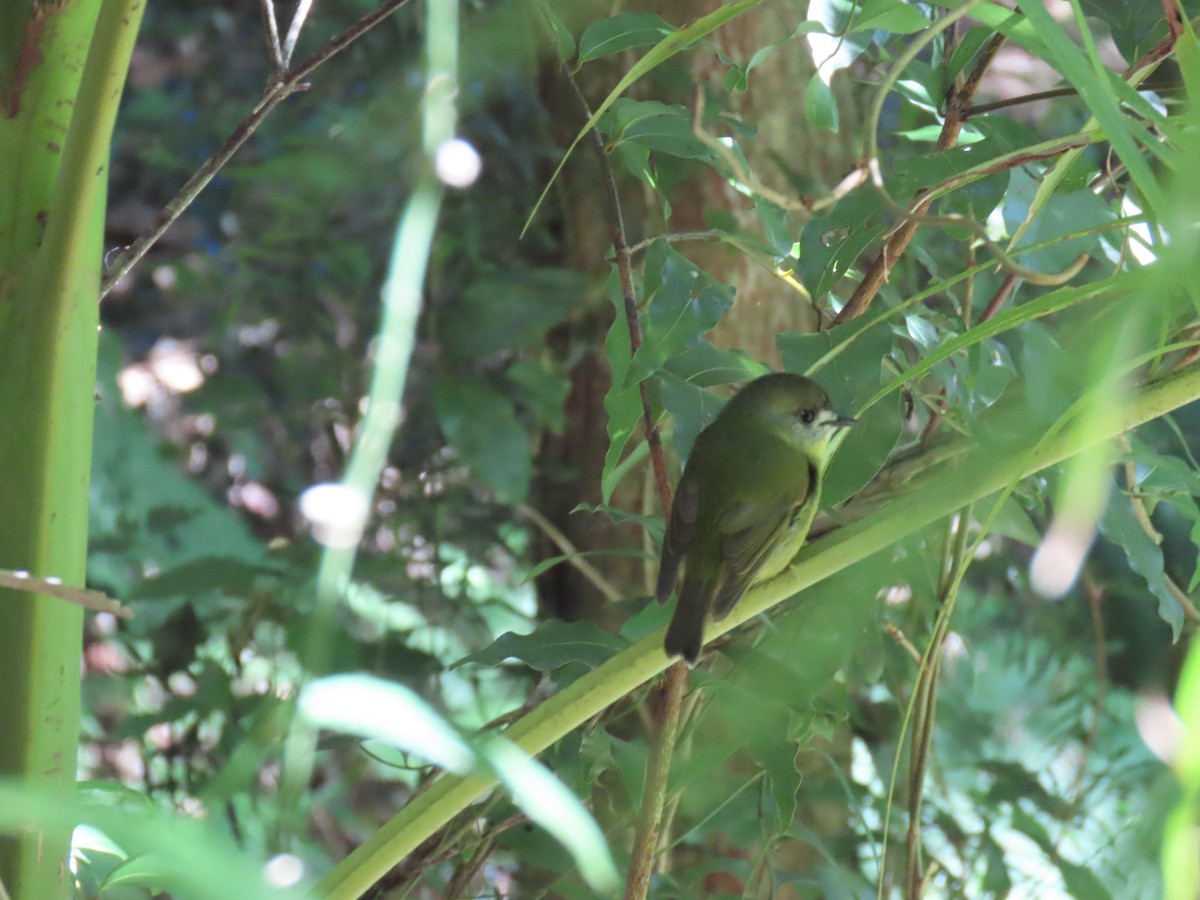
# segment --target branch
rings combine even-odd
[[[914,217],[924,214],[933,202],[931,197],[917,206],[913,214],[891,236],[846,304],[832,322],[835,326],[862,314],[886,281],[891,269],[910,243],[920,222]],[[976,93],[986,71],[1005,42],[1003,35],[994,35],[985,46],[971,74],[962,85],[952,85],[948,96],[946,114],[935,150],[941,152],[954,146],[966,120],[965,113]],[[875,134],[878,124],[878,114],[868,121],[871,149],[869,162],[875,163]],[[969,4],[944,19],[940,26],[945,29],[969,9]],[[896,77],[907,63],[902,57],[894,70]],[[879,95],[890,89],[891,78],[880,87]],[[882,110],[882,96],[876,98],[875,110]],[[931,30],[928,40],[936,36],[937,30]],[[918,42],[915,46],[920,48],[924,42]]]
[[[1174,372],[1134,394],[1119,421],[1086,436],[1069,429],[1024,448],[974,447],[959,464],[937,465],[915,480],[909,492],[864,519],[804,548],[789,571],[749,591],[726,619],[708,626],[708,639],[726,633],[813,584],[860,561],[969,503],[987,496],[1028,475],[1043,470],[1099,442],[1107,440],[1200,398],[1200,367]],[[504,735],[530,754],[537,754],[671,665],[662,649],[663,631],[659,629],[574,682],[509,728]],[[317,894],[327,900],[352,900],[354,879],[366,872],[384,872],[497,782],[494,774],[479,771],[463,776],[444,774],[339,865],[317,885]],[[984,417],[988,423],[1015,427],[1026,414],[1018,397],[1007,417],[994,408]]]
[[[269,59],[274,73],[282,72],[286,67],[280,42],[277,17],[275,11],[273,0],[260,0],[260,6],[266,32]]]
[[[610,602],[615,603],[624,599],[615,586],[610,582],[589,562],[564,533],[539,511],[522,503],[517,510],[532,521],[558,549],[568,562],[572,565]]]
[[[127,274],[159,240],[258,128],[269,113],[284,99],[303,88],[302,82],[319,66],[352,43],[410,0],[387,0],[379,9],[361,19],[318,51],[281,74],[278,80],[270,85],[257,105],[234,129],[218,149],[206,160],[162,210],[149,230],[142,234],[117,257],[103,278],[99,295],[101,301],[107,296],[119,280]]]
[[[671,667],[665,683],[656,694],[660,710],[652,737],[629,871],[627,875],[626,900],[643,900],[647,895],[657,855],[668,779],[680,718],[680,709],[688,681],[688,667],[681,661]],[[599,160],[615,221],[615,259],[630,339],[631,355],[636,355],[642,344],[642,335],[635,294],[632,270],[632,253],[628,243],[618,188],[599,132],[592,129]],[[660,502],[665,516],[671,508],[671,488],[658,428],[653,418],[646,379],[638,383],[642,402],[645,434]],[[594,118],[586,100],[566,65],[562,69],[590,123]]]

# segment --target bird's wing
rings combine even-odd
[[[697,480],[688,476],[686,471],[677,488],[663,541],[663,547],[656,593],[657,602],[667,603],[675,587],[679,565],[696,536],[696,524],[700,507],[700,490]]]
[[[713,602],[712,614],[717,620],[726,615],[749,586],[780,540],[785,538],[792,515],[808,500],[815,483],[809,467],[799,468],[791,484],[782,484],[772,478],[769,492],[760,492],[755,498],[738,500],[721,516],[718,526],[725,535],[722,545],[724,572],[720,589]]]

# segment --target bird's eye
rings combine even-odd
[[[810,409],[804,409],[799,412],[798,416],[804,424],[811,424],[815,418],[815,411]]]

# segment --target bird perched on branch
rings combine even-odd
[[[724,618],[749,587],[783,572],[801,548],[817,511],[830,441],[838,431],[857,421],[834,411],[827,392],[809,378],[791,373],[774,373],[753,380],[732,397],[713,422],[698,435],[675,494],[666,529],[656,591],[658,601],[665,604],[674,592],[681,564],[684,571],[677,605],[666,634],[664,649],[669,656],[680,656],[693,665],[701,649],[706,618]]]

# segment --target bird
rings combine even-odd
[[[679,598],[665,636],[664,649],[669,657],[679,656],[694,666],[702,646],[705,621],[725,618],[747,589],[784,571],[801,548],[817,511],[830,442],[837,432],[856,423],[856,419],[836,412],[826,391],[812,379],[794,373],[770,373],[750,381],[730,398],[713,422],[699,433],[680,479],[667,521],[655,594],[659,604],[669,602],[683,567]]]

